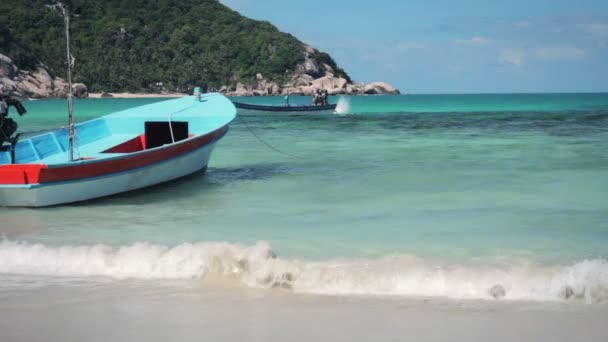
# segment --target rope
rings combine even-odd
[[[273,146],[265,141],[259,136],[257,135],[243,118],[243,116],[238,116],[236,117],[240,120],[253,136],[257,138],[258,140],[269,148],[281,154],[291,157],[296,158],[301,158],[296,155],[285,152]]]
[[[169,127],[172,140],[172,143],[175,143],[174,133],[172,127],[172,117],[174,113],[171,113],[169,116]]]

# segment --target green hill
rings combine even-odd
[[[72,48],[76,61],[73,81],[87,84],[90,91],[152,91],[152,85],[161,82],[170,91],[187,91],[193,84],[216,88],[254,80],[257,73],[280,84],[293,75],[297,67],[305,59],[305,45],[290,34],[281,32],[269,22],[250,20],[215,0],[73,0],[62,2],[70,5],[72,14],[71,22]],[[63,18],[54,1],[47,0],[0,1],[0,53],[9,56],[20,69],[33,70],[40,65],[46,67],[52,76],[65,76],[65,43]],[[320,68],[316,77],[323,76],[326,63],[336,74],[350,80],[329,55],[315,50],[312,58],[318,62]]]

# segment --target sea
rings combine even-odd
[[[595,337],[608,336],[598,312],[605,316],[608,299],[608,93],[586,94],[524,94],[344,96],[329,99],[338,104],[337,111],[299,114],[241,111],[225,136],[216,146],[207,171],[152,188],[81,203],[38,209],[0,208],[0,319],[7,340],[154,340],[202,338],[209,340],[315,339],[315,329],[302,328],[313,322],[342,322],[337,316],[383,325],[395,323],[380,316],[398,317],[403,308],[410,318],[420,312],[437,317],[495,312],[519,318],[528,306],[544,312],[567,312],[566,322],[582,312],[599,319]],[[66,100],[23,101],[29,113],[17,119],[21,131],[30,132],[67,125]],[[77,122],[163,99],[86,99],[74,101]],[[339,335],[336,326],[325,331],[332,340],[355,340],[368,330]],[[237,100],[257,104],[283,104],[281,97],[250,97]],[[310,97],[290,97],[291,105],[310,103]],[[300,332],[296,337],[280,331],[281,324]],[[146,324],[157,327],[155,335],[146,336]],[[392,340],[385,332],[369,339]],[[209,323],[199,329],[196,316]],[[431,309],[412,308],[435,302]],[[30,328],[33,319],[40,330]],[[168,324],[176,335],[163,328]]]

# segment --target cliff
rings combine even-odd
[[[309,94],[316,88],[328,89],[331,94],[372,94],[399,93],[396,89],[384,84],[376,83],[368,85],[353,82],[347,73],[327,54],[304,44],[292,35],[281,32],[270,23],[246,18],[215,0],[66,0],[72,9],[72,49],[77,61],[73,76],[75,81],[87,85],[91,92],[189,92],[196,84],[210,90],[217,90],[233,96],[250,95]],[[58,0],[21,0],[17,2],[0,1],[0,52],[6,56],[4,65],[15,65],[4,69],[0,82],[15,95],[31,97],[63,96],[64,82],[56,76],[65,74],[63,23]]]

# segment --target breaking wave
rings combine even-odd
[[[267,242],[260,242],[252,246],[224,243],[187,243],[172,247],[143,243],[119,247],[94,245],[53,247],[5,240],[0,243],[0,274],[49,276],[54,277],[107,277],[117,279],[193,279],[211,277],[227,278],[252,287],[270,288],[279,287],[302,293],[330,294],[395,295],[401,296],[446,297],[460,299],[489,299],[554,301],[563,300],[602,303],[608,302],[608,261],[604,259],[585,260],[571,265],[542,266],[524,262],[496,265],[483,265],[441,264],[410,256],[397,256],[374,260],[356,260],[313,262],[286,260],[277,257]]]

